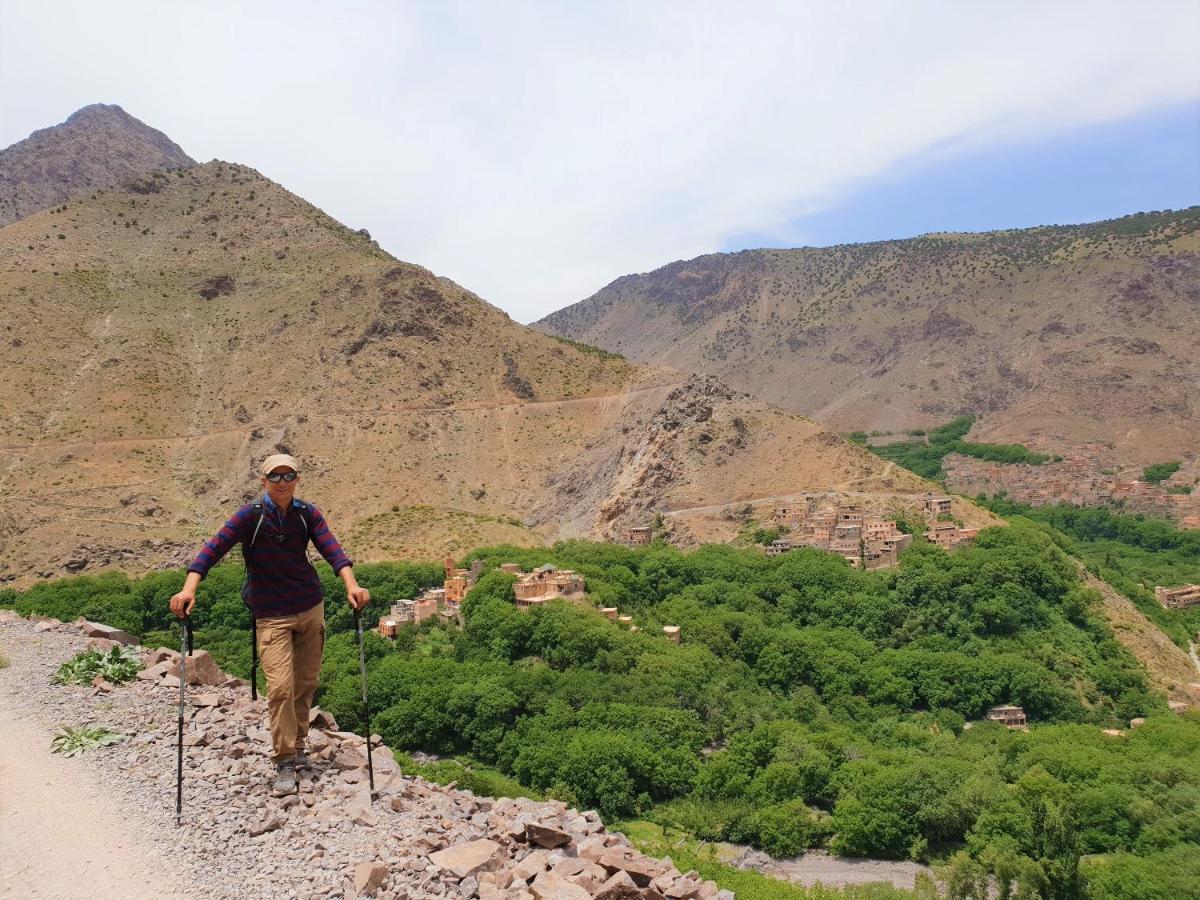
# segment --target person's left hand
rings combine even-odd
[[[367,605],[370,599],[370,595],[368,590],[360,586],[348,589],[347,598],[353,609],[360,610]]]

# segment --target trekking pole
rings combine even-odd
[[[185,616],[181,623],[182,628],[179,673],[179,697],[177,743],[177,780],[176,803],[176,826],[181,825],[182,803],[183,742],[186,675],[186,658],[192,654],[193,640],[192,628],[189,616]]]
[[[360,611],[355,607],[354,613],[359,653],[363,704],[365,719],[365,733],[367,749],[369,780],[371,799],[376,799],[376,794],[374,780],[371,741],[371,720],[368,694],[367,673],[365,663],[364,638]]]
[[[258,657],[256,635],[256,619],[251,612],[251,620],[252,624],[251,635],[251,649],[252,661],[250,683],[252,700],[258,700],[256,681],[257,677]]]

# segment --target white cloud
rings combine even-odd
[[[120,3],[6,4],[0,12],[0,83],[24,85],[0,96],[0,144],[8,144],[90,102],[114,102],[167,133],[198,159],[216,156],[254,166],[356,228],[365,226],[391,252],[453,278],[525,322],[581,298],[619,275],[712,250],[734,232],[784,233],[796,212],[832,201],[853,183],[936,146],[964,148],[1049,135],[1200,96],[1200,6],[1190,0],[1113,2],[605,3],[480,3]]]

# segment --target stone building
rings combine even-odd
[[[947,515],[951,513],[952,507],[952,498],[945,495],[934,495],[930,493],[926,495],[923,501],[923,509],[926,517],[930,519],[934,519],[943,514]]]
[[[517,582],[513,585],[514,595],[518,608],[527,608],[534,605],[540,605],[552,599],[560,598],[575,602],[580,602],[586,599],[583,576],[571,570],[560,570],[548,564],[540,567],[529,573],[519,573]]]
[[[1191,584],[1178,587],[1170,588],[1155,586],[1155,597],[1165,609],[1186,609],[1200,604],[1200,585]]]
[[[972,527],[961,528],[951,522],[941,522],[935,524],[924,533],[925,538],[942,549],[951,550],[972,542],[978,535],[980,529]]]
[[[1027,728],[1026,716],[1022,707],[1009,705],[1003,705],[990,708],[987,714],[987,720],[999,722],[1010,729],[1023,729]]]
[[[623,542],[628,546],[643,546],[651,543],[652,535],[652,529],[648,526],[635,526],[625,530],[623,534]]]

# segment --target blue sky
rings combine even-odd
[[[854,0],[650,0],[584,3],[555,0],[361,0],[339,5],[310,0],[213,0],[183,5],[140,0],[59,0],[53,3],[0,3],[0,83],[22,86],[0,94],[0,148],[60,121],[86,103],[114,103],[168,135],[197,160],[223,159],[252,166],[354,229],[366,227],[386,251],[449,277],[526,323],[586,297],[616,278],[723,249],[892,238],[933,230],[979,229],[1093,219],[1142,209],[1195,203],[1196,105],[1200,100],[1200,4],[1195,0]]]
[[[1143,211],[1179,208],[1200,204],[1200,103],[1186,103],[1084,128],[1043,140],[998,146],[961,155],[925,154],[896,163],[890,170],[850,190],[830,208],[792,220],[783,233],[749,233],[732,236],[721,246],[722,251],[761,247],[821,246],[908,237],[935,231],[976,231],[1097,221]]]

